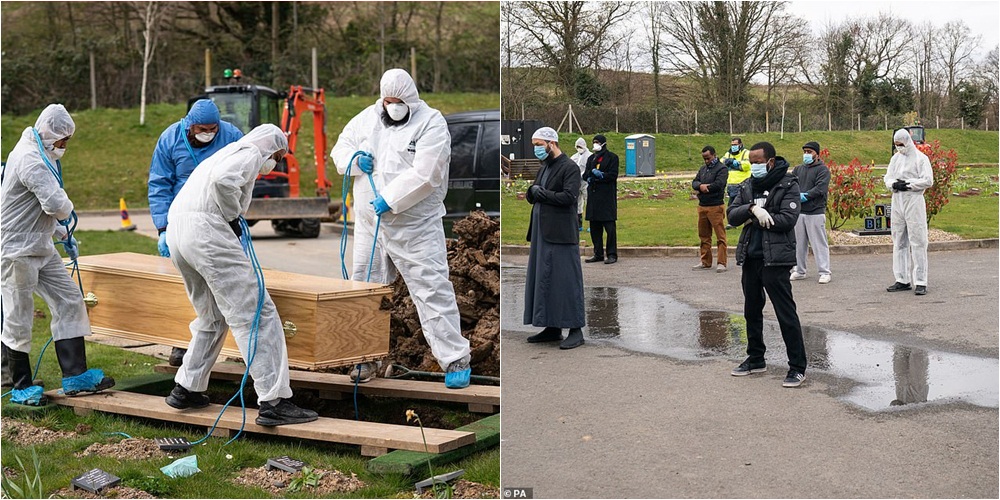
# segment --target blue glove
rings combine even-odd
[[[603,179],[605,177],[603,173],[599,170],[595,168],[596,169],[592,169],[592,175],[597,178],[599,179]]]
[[[71,260],[77,260],[79,256],[78,243],[74,236],[69,239],[63,245],[66,252],[68,256]]]
[[[381,195],[378,195],[374,200],[370,202],[375,210],[375,215],[379,216],[391,210],[389,206]]]
[[[366,152],[362,152],[357,158],[358,167],[362,170],[361,171],[367,174],[371,174],[373,171],[373,158],[371,154]]]
[[[166,231],[164,231],[159,234],[158,246],[159,254],[163,257],[170,257],[170,254],[166,238]]]
[[[800,201],[803,203],[805,203],[808,199],[807,193],[800,193]]]

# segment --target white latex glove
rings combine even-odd
[[[751,208],[751,212],[756,218],[762,227],[766,228],[770,228],[774,223],[773,219],[769,213],[764,209],[754,204]]]

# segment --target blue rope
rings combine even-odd
[[[235,394],[226,402],[212,426],[205,436],[191,444],[196,445],[205,441],[211,436],[225,412],[238,396],[242,411],[241,426],[237,434],[223,445],[228,445],[240,437],[244,431],[246,420],[246,407],[244,392],[250,369],[257,351],[259,325],[261,313],[265,298],[266,289],[262,269],[255,253],[250,235],[250,229],[244,218],[240,215],[239,220],[243,235],[241,239],[241,245],[251,262],[258,285],[258,302],[251,328],[248,349],[248,357],[245,370],[237,394]]]
[[[346,267],[346,251],[348,231],[347,222],[347,198],[350,191],[352,180],[351,171],[355,160],[358,156],[362,155],[362,151],[356,151],[352,156],[346,168],[342,184],[342,207],[343,226],[340,244],[340,251],[342,275],[343,279],[349,280],[350,276]],[[376,217],[376,224],[367,273],[366,280],[370,282],[379,228],[380,226],[381,214]],[[372,189],[374,195],[379,196],[376,188],[371,174],[366,174]]]

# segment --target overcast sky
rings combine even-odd
[[[994,0],[972,1],[868,1],[810,0],[794,0],[789,2],[787,7],[790,12],[809,20],[813,28],[820,29],[831,22],[838,22],[848,17],[873,16],[881,12],[889,12],[919,25],[925,21],[930,21],[939,28],[951,20],[962,20],[969,26],[973,34],[982,36],[981,47],[975,58],[979,60],[1000,42],[1000,2]]]

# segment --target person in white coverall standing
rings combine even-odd
[[[583,215],[587,198],[587,191],[588,183],[582,180],[582,176],[586,170],[587,163],[592,153],[587,147],[586,139],[579,137],[575,143],[576,154],[572,155],[571,159],[579,166],[581,174],[581,179],[580,194],[578,198],[577,212],[578,214],[578,230],[583,232]]]
[[[901,128],[894,133],[893,139],[896,150],[889,164],[884,180],[886,187],[892,191],[891,232],[893,243],[893,273],[895,277],[895,283],[887,288],[888,292],[911,290],[911,278],[915,285],[914,294],[919,295],[926,295],[928,264],[927,254],[928,236],[925,200],[923,195],[925,190],[933,186],[933,171],[928,157],[917,149],[908,131]]]
[[[468,387],[471,374],[469,341],[461,335],[460,317],[449,272],[442,218],[446,212],[443,201],[447,193],[451,145],[447,123],[440,112],[420,100],[416,86],[409,74],[401,69],[391,69],[381,77],[379,99],[352,119],[341,134],[330,155],[342,175],[350,164],[354,180],[355,210],[353,280],[365,280],[373,245],[377,249],[371,280],[387,284],[393,282],[397,271],[402,275],[418,313],[423,334],[439,364],[446,373],[445,383],[448,388]],[[374,241],[375,226],[379,224],[377,246]],[[376,192],[371,192],[369,174],[374,182]]]
[[[238,218],[248,210],[256,177],[268,174],[287,152],[287,140],[284,133],[275,125],[265,124],[255,128],[239,140],[226,146],[200,164],[191,175],[169,207],[167,239],[172,262],[182,275],[187,293],[198,316],[190,325],[192,340],[175,377],[176,386],[166,400],[167,405],[179,409],[206,407],[210,403],[206,392],[212,368],[222,348],[227,332],[231,327],[238,348],[249,366],[259,404],[257,425],[270,426],[310,422],[319,418],[316,412],[299,408],[291,402],[287,349],[281,321],[270,295],[265,290],[262,304],[258,304],[258,285],[253,265],[241,246],[242,231]],[[250,335],[258,306],[261,308],[256,340]]]

